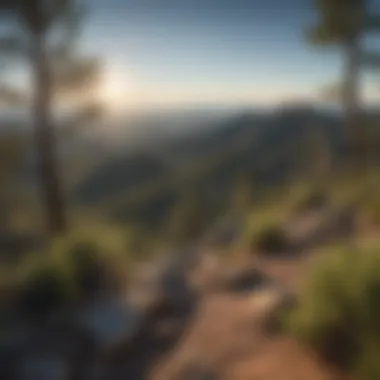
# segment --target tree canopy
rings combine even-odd
[[[365,0],[314,0],[314,5],[318,15],[317,23],[308,29],[308,37],[309,41],[315,44],[327,45],[328,44],[339,44],[350,38],[357,36],[360,32],[364,23],[364,15]]]

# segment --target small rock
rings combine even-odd
[[[144,318],[144,312],[126,301],[116,298],[96,301],[82,309],[77,315],[78,323],[84,330],[88,331],[93,335],[95,343],[100,347],[104,348],[119,344],[120,340],[125,341],[131,339],[137,333],[143,322]]]
[[[32,354],[22,360],[19,367],[17,376],[21,380],[66,380],[69,375],[69,359],[63,357],[52,355],[44,355],[36,353],[37,354]]]
[[[42,327],[42,331],[36,331],[19,357],[19,362],[16,372],[16,379],[25,380],[61,380],[72,379],[74,375],[82,374],[88,363],[95,346],[90,336],[73,326],[68,326],[58,325]]]

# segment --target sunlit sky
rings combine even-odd
[[[98,50],[107,57],[109,83],[106,87],[106,96],[111,98],[118,94],[119,101],[135,105],[149,103],[157,104],[198,103],[250,103],[263,104],[277,102],[285,98],[312,96],[326,82],[334,81],[338,74],[339,62],[337,55],[310,49],[303,39],[303,31],[313,17],[306,0],[110,0],[98,0],[86,30],[86,42],[91,49]]]
[[[304,39],[304,32],[315,16],[311,7],[311,0],[90,0],[91,12],[84,26],[83,43],[87,50],[104,58],[105,78],[101,96],[116,108],[121,107],[129,108],[154,105],[203,104],[241,104],[270,105],[286,100],[302,98],[315,98],[322,87],[338,80],[342,62],[339,50],[309,47]],[[372,101],[379,97],[380,90],[368,84],[377,80],[367,75],[365,96]]]

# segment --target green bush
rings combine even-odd
[[[63,271],[56,265],[50,262],[33,268],[17,285],[13,292],[14,300],[14,306],[26,316],[34,318],[41,318],[61,308],[70,300],[71,296],[69,285]]]
[[[322,260],[314,268],[303,289],[297,308],[290,314],[289,325],[290,330],[297,338],[311,346],[323,358],[334,364],[349,370],[361,380],[378,380],[380,373],[380,363],[378,359],[380,352],[380,249],[372,248],[364,252],[358,252],[346,247],[341,247],[325,254]]]
[[[253,252],[258,251],[262,253],[279,253],[283,252],[289,248],[289,243],[288,238],[285,231],[279,225],[275,224],[269,224],[263,226],[255,231],[252,237],[250,246],[250,250]]]
[[[109,289],[111,282],[113,273],[112,272],[113,269],[107,259],[97,251],[96,247],[89,243],[83,242],[73,246],[68,252],[68,264],[70,267],[73,285],[75,289],[76,293],[79,297],[85,297],[97,294],[104,289]]]
[[[359,213],[361,213],[361,217],[365,220],[364,221],[372,225],[379,226],[380,224],[380,199],[377,194],[372,196],[368,195],[361,203],[361,206],[359,203]]]
[[[193,241],[197,239],[208,229],[212,219],[211,215],[210,206],[197,194],[188,195],[176,205],[169,216],[167,224],[167,239],[177,245],[178,244],[182,245]]]
[[[17,309],[31,316],[43,317],[66,306],[73,302],[79,301],[106,293],[116,293],[123,289],[126,283],[126,275],[129,267],[128,262],[128,256],[125,250],[125,240],[123,234],[118,231],[91,228],[91,229],[80,229],[75,232],[51,242],[42,253],[36,253],[35,257],[18,273],[17,279],[11,286],[7,285],[8,291],[12,293]]]
[[[241,223],[237,232],[234,243],[229,247],[235,252],[251,252],[252,254],[275,253],[281,253],[287,240],[286,234],[282,227],[288,216],[288,203],[277,197],[277,202],[270,201],[262,202],[252,209],[248,211],[245,217],[241,219]]]
[[[53,258],[58,261],[65,270],[67,275],[71,282],[74,293],[79,297],[84,297],[93,296],[101,292],[116,292],[123,286],[129,267],[129,256],[127,240],[125,234],[121,231],[115,229],[97,228],[93,227],[78,230],[71,234],[61,239],[54,241],[51,247]]]

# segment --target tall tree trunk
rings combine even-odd
[[[41,185],[41,192],[42,200],[45,210],[45,222],[48,233],[53,234],[64,232],[67,227],[67,222],[64,201],[60,181],[56,144],[51,114],[51,91],[52,87],[51,78],[51,72],[47,56],[46,48],[46,41],[42,35],[36,35],[34,41],[34,49],[32,58],[34,70],[33,74],[35,81],[35,95],[33,113],[38,163]]]
[[[363,146],[365,130],[364,126],[360,124],[362,123],[361,117],[359,89],[360,73],[360,38],[358,34],[356,37],[348,39],[344,47],[345,48],[346,64],[344,76],[345,87],[343,92],[344,108],[347,129],[348,157],[350,164],[353,164],[356,169],[359,169],[364,163],[364,155]]]

